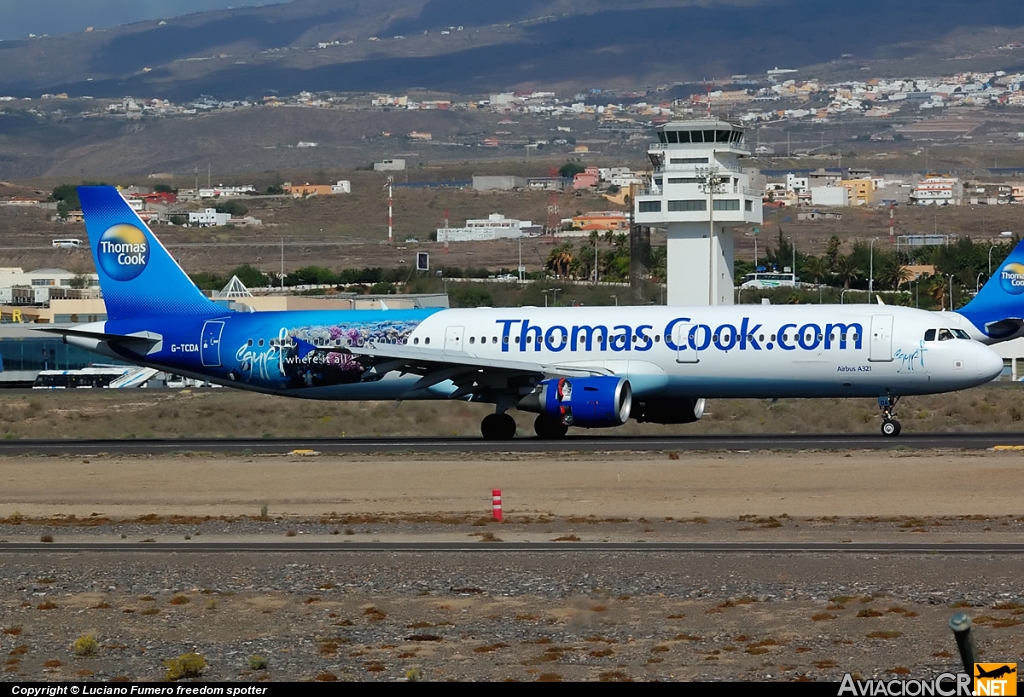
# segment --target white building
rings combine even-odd
[[[744,142],[744,127],[733,123],[711,120],[666,123],[656,129],[659,141],[647,151],[654,166],[650,187],[638,193],[634,206],[635,224],[666,228],[668,237],[667,284],[667,301],[669,305],[724,305],[733,303],[734,291],[733,264],[734,226],[745,223],[763,222],[761,192],[751,187],[750,172],[740,168],[739,158],[751,155]]]
[[[221,198],[232,197],[256,194],[257,192],[253,185],[243,185],[241,186],[221,186],[206,188],[199,188],[198,193],[200,198]]]
[[[543,232],[542,227],[531,222],[505,218],[503,214],[493,213],[486,219],[468,219],[466,226],[461,228],[437,228],[437,242],[487,241],[505,238],[516,238],[529,235],[538,235]]]
[[[826,206],[845,207],[850,205],[850,189],[840,186],[820,186],[810,188],[811,205],[818,206]]]
[[[960,205],[963,194],[963,187],[957,178],[929,177],[919,182],[910,195],[911,201],[919,205]]]
[[[387,159],[380,162],[375,162],[373,166],[375,171],[401,171],[406,169],[406,161],[403,159]]]
[[[215,208],[207,208],[201,211],[195,211],[189,212],[189,225],[198,226],[219,226],[228,224],[231,218],[230,213],[218,213]]]

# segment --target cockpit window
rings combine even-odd
[[[938,330],[938,340],[943,341],[952,340],[954,337],[951,331],[947,328],[943,328]]]
[[[925,331],[924,339],[926,342],[930,342],[935,341],[936,335],[936,329],[929,329]]]
[[[951,329],[956,337],[962,339],[971,339],[970,335],[964,330],[960,329]]]

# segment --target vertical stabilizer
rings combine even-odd
[[[221,314],[226,311],[208,299],[194,284],[114,186],[78,187],[79,195],[95,264],[109,319],[123,319],[148,315],[202,315]]]

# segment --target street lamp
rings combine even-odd
[[[976,282],[976,296],[980,291],[980,278],[982,274],[983,276],[983,272],[979,272],[977,275]]]
[[[551,288],[552,296],[552,306],[557,306],[557,293],[563,289],[557,288],[553,288],[552,290]]]
[[[949,310],[952,311],[954,307],[953,302],[953,282],[954,274],[948,274],[949,280],[949,287],[950,303]]]
[[[715,232],[714,225],[714,194],[724,192],[725,178],[720,174],[717,165],[707,167],[697,167],[695,171],[700,190],[708,195],[709,223],[709,305],[715,305],[716,283],[717,276],[715,260],[714,239]]]
[[[874,243],[878,242],[879,237],[871,237],[871,242],[867,247],[869,261],[868,262],[870,269],[867,273],[867,302],[871,302],[871,295],[874,291]]]
[[[617,299],[617,294],[611,294],[612,299],[613,298],[615,306],[617,307],[618,306]]]
[[[990,278],[992,271],[992,266],[991,257],[993,249],[998,245],[992,243],[988,252],[988,274]]]

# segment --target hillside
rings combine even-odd
[[[420,88],[465,93],[544,85],[550,88],[633,87],[765,71],[777,66],[800,67],[836,61],[845,53],[857,60],[936,58],[980,32],[1024,27],[1024,5],[996,0],[977,0],[969,4],[948,0],[865,1],[854,5],[822,3],[817,0],[735,0],[731,1],[653,0],[623,6],[606,0],[523,1],[469,0],[296,0],[287,4],[195,14],[162,22],[147,22],[81,34],[0,43],[0,92],[29,97],[44,91],[105,97],[127,94],[183,100],[205,93],[224,99],[258,99],[269,93],[292,94],[302,90],[360,91]]]

